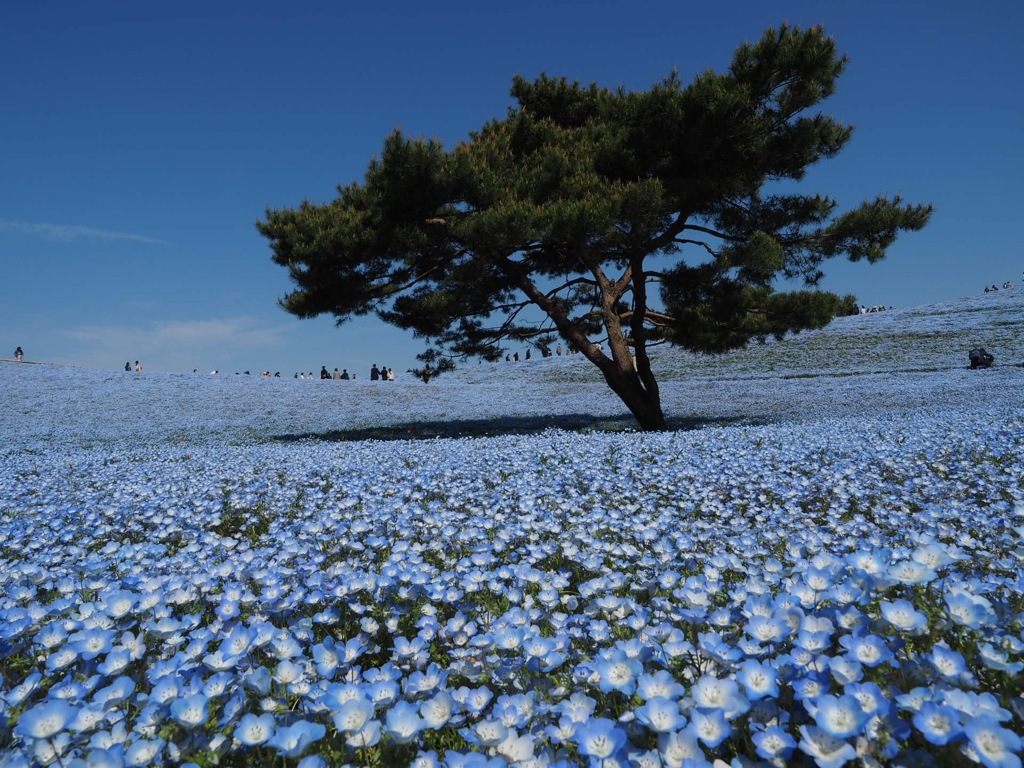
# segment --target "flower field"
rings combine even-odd
[[[470,367],[427,385],[101,371],[7,364],[0,367],[0,766],[244,765],[481,766],[1021,765],[1024,705],[1024,368],[1024,290],[919,309],[839,319],[826,329],[714,359],[662,352],[663,394],[668,414],[692,428],[652,435],[629,431],[620,405],[577,357]],[[997,356],[991,370],[966,371],[966,350],[981,344]]]

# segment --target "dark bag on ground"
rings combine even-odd
[[[970,369],[985,368],[990,367],[994,361],[994,357],[983,348],[976,348],[969,351]]]

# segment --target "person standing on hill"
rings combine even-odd
[[[375,362],[372,366],[370,373],[370,377],[371,381],[378,381],[380,378],[380,371]]]
[[[137,360],[136,359],[134,368],[135,372],[141,372],[142,368],[141,363]]]
[[[23,362],[24,353],[22,349],[19,345],[15,350],[14,357],[17,362]]]

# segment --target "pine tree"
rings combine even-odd
[[[727,73],[704,72],[685,87],[675,72],[645,92],[613,90],[543,75],[532,82],[515,77],[511,92],[517,105],[448,151],[440,142],[391,133],[361,182],[343,186],[333,202],[268,211],[257,227],[270,242],[275,262],[287,268],[296,288],[280,301],[284,309],[302,318],[332,313],[339,321],[369,312],[428,341],[426,379],[466,356],[501,359],[503,341],[548,345],[556,335],[591,360],[644,429],[663,429],[666,424],[649,350],[653,344],[672,343],[697,352],[718,353],[773,336],[824,326],[853,299],[816,289],[825,260],[839,256],[873,263],[883,258],[899,232],[922,229],[933,208],[883,196],[842,213],[832,197],[784,192],[814,163],[835,156],[851,138],[852,128],[813,110],[831,94],[847,62],[821,28],[802,29],[784,25],[737,49]],[[777,290],[782,279],[803,281],[804,290]]]

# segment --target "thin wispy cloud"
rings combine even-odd
[[[88,367],[120,364],[121,358],[141,359],[145,361],[158,361],[156,368],[163,370],[190,370],[201,361],[222,359],[240,350],[256,353],[260,360],[285,345],[290,328],[283,326],[268,326],[251,317],[231,317],[196,321],[161,321],[137,325],[102,325],[82,326],[65,331],[64,335],[74,342],[74,351],[64,362]]]
[[[35,223],[0,219],[0,231],[16,232],[52,241],[69,242],[86,239],[127,241],[155,245],[167,245],[165,241],[138,234],[114,231],[82,226],[46,223]]]

